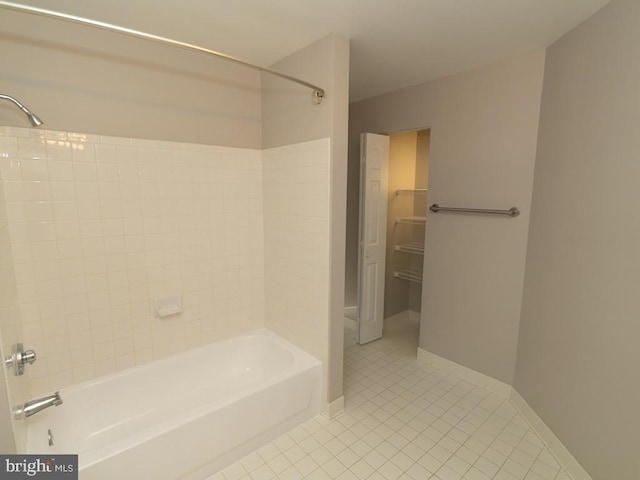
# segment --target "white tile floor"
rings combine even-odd
[[[364,346],[356,345],[350,333],[345,338],[345,413],[331,421],[320,416],[297,428],[213,476],[208,480],[295,480],[299,479],[318,480],[334,479],[341,480],[570,480],[570,476],[566,473],[510,402],[456,377],[423,364],[416,359],[416,326],[407,321],[385,328],[385,338]]]

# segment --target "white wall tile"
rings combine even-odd
[[[1,210],[6,218],[6,247],[12,246],[6,260],[15,264],[15,278],[5,280],[14,285],[16,307],[22,314],[24,336],[39,346],[37,367],[31,377],[32,395],[48,393],[50,389],[81,382],[264,325],[264,287],[262,177],[261,151],[182,144],[39,130],[34,137],[29,129],[0,129],[0,173],[4,190]],[[183,294],[183,314],[164,319],[155,318],[151,307],[153,295]],[[82,361],[68,355],[69,345],[83,352]]]
[[[17,138],[18,152],[18,157],[24,159],[42,159],[46,157],[46,144],[44,140],[39,138]]]
[[[26,304],[24,310],[20,308],[20,290],[27,301],[34,293],[34,289],[27,287],[35,283],[34,271],[26,267],[20,275],[16,275],[12,244],[13,240],[26,240],[28,236],[28,224],[16,213],[24,213],[24,209],[14,208],[10,216],[5,198],[10,198],[12,202],[24,202],[23,187],[11,180],[19,181],[20,175],[19,163],[9,159],[18,155],[18,138],[0,137],[0,178],[8,182],[8,186],[0,188],[0,359],[11,355],[11,346],[28,338],[36,342],[43,339],[41,322],[36,318],[24,328],[21,319],[21,313],[34,311],[33,304]],[[29,375],[15,377],[7,370],[6,383],[7,381],[10,405],[15,405],[26,402],[31,397]],[[16,441],[19,451],[24,451],[25,431],[24,420],[13,420]],[[30,258],[30,251],[27,245],[23,248],[17,247],[20,259],[24,261]],[[17,221],[16,235],[12,236],[9,227],[10,219]],[[25,151],[30,144],[21,141],[21,152],[26,155]]]
[[[329,207],[328,194],[323,200],[317,192],[329,191],[330,142],[327,138],[294,145],[270,149],[263,151],[263,167],[265,267],[265,322],[268,327],[322,360],[325,366],[328,352],[329,291]]]
[[[46,140],[46,153],[47,159],[51,164],[60,162],[66,164],[62,168],[68,173],[72,172],[70,162],[72,159],[71,149],[68,141],[62,139],[58,140]]]

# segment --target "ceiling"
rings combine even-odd
[[[350,100],[356,101],[493,62],[526,51],[547,46],[609,2],[610,0],[273,0],[121,0],[95,1],[69,0],[17,0],[17,2],[91,18],[207,47],[263,66],[267,66],[326,35],[336,33],[351,38]]]

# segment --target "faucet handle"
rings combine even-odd
[[[29,350],[25,351],[22,343],[17,343],[12,346],[12,351],[11,355],[6,357],[4,361],[6,368],[13,368],[14,375],[17,376],[23,375],[25,364],[33,364],[36,360],[36,352],[33,350]]]
[[[26,350],[22,355],[22,362],[24,363],[33,364],[36,360],[37,359],[36,352],[33,350]]]

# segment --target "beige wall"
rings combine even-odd
[[[428,184],[430,141],[430,130],[417,131],[415,189],[428,189]],[[410,283],[409,308],[410,311],[420,313],[422,306],[422,289],[421,284],[415,283]],[[426,217],[428,202],[428,197],[422,196],[414,196],[414,207],[413,216]],[[424,245],[426,229],[426,225],[422,228],[414,227],[412,230],[412,243],[419,243]],[[423,271],[424,265],[424,255],[411,255],[411,269],[417,271]]]
[[[518,218],[441,214],[428,215],[420,346],[437,354],[508,383],[513,381],[526,249],[530,203],[545,52],[535,51],[499,63],[353,104],[350,111],[350,143],[355,142],[361,132],[383,133],[431,127],[429,202],[443,205],[494,208],[519,207],[522,213]],[[358,180],[352,167],[349,178],[351,186],[357,188]],[[350,236],[349,258],[353,259],[357,246]],[[357,162],[357,155],[350,157],[352,163]],[[349,152],[357,151],[353,143]]]
[[[306,81],[316,84],[325,90],[325,97],[319,105],[312,102],[312,91],[308,88],[268,74],[262,74],[262,84],[263,88],[262,107],[263,120],[262,133],[263,145],[265,149],[329,137],[332,131],[337,98],[334,89],[334,79],[337,50],[344,39],[334,36],[328,36],[296,52],[269,67],[288,75],[298,76]]]
[[[0,16],[0,45],[3,67],[0,71],[0,92],[15,96],[41,117],[47,129],[128,137],[254,148],[261,148],[261,97],[259,72],[210,57],[109,32],[36,16],[4,10]],[[4,101],[0,105],[0,125],[28,126],[26,119],[16,108]]]
[[[358,256],[359,226],[359,216],[360,200],[359,196],[360,188],[360,134],[364,132],[359,132],[360,125],[355,123],[353,116],[353,102],[349,107],[348,150],[348,167],[347,171],[348,183],[346,202],[347,203],[346,224],[345,280],[344,303],[345,307],[357,307]],[[384,132],[367,132],[371,133],[386,133]]]
[[[328,279],[329,305],[327,352],[325,368],[325,380],[326,400],[330,402],[342,397],[344,276],[347,160],[349,41],[341,37],[330,35],[289,56],[272,66],[276,70],[292,75],[296,75],[325,89],[325,97],[320,105],[312,103],[310,90],[265,74],[262,79],[263,91],[262,103],[263,121],[262,139],[264,148],[270,148],[329,137],[330,141],[331,157],[329,168],[329,252],[330,269]]]
[[[640,49],[640,2],[632,0],[614,2],[549,48],[546,65],[522,315],[515,387],[595,480],[635,480],[640,478],[640,443],[638,439],[640,393],[639,370],[640,305],[638,301],[640,232],[638,225],[640,198],[640,149],[637,136],[640,129]]]

